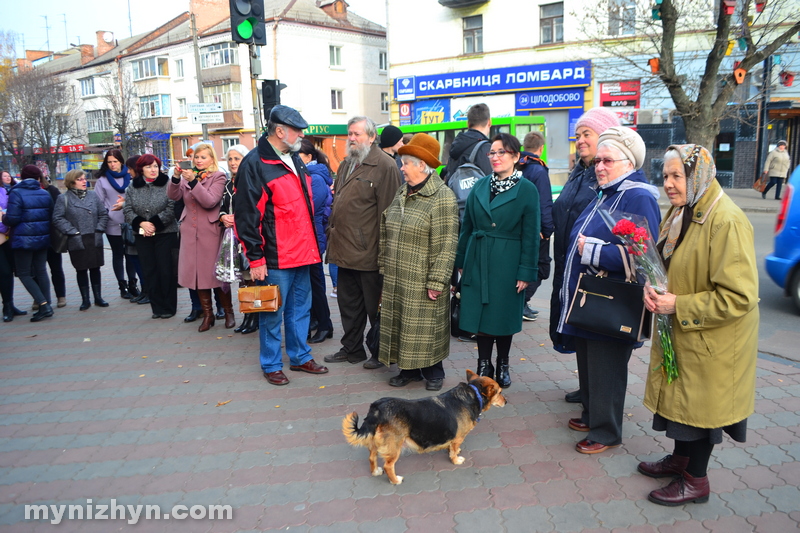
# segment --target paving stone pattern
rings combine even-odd
[[[387,385],[392,369],[369,371],[348,363],[333,364],[324,376],[285,371],[292,382],[286,387],[269,386],[258,368],[258,335],[236,335],[219,324],[203,334],[181,320],[188,312],[188,294],[180,290],[180,314],[169,320],[151,320],[149,307],[129,304],[112,291],[110,260],[104,270],[106,298],[112,306],[79,312],[77,288],[69,286],[69,305],[38,325],[22,317],[0,327],[0,528],[5,533],[25,531],[175,531],[221,532],[267,530],[323,532],[628,531],[646,532],[743,531],[783,532],[799,530],[800,514],[800,368],[759,359],[756,413],[751,417],[747,444],[726,441],[714,450],[709,475],[713,493],[708,504],[666,508],[647,502],[648,492],[667,483],[637,474],[636,464],[671,451],[671,441],[651,430],[651,414],[641,405],[649,359],[647,349],[638,350],[631,359],[622,448],[591,456],[578,454],[573,447],[584,435],[567,429],[568,418],[580,415],[576,405],[564,403],[564,394],[578,387],[574,356],[553,352],[547,334],[547,295],[537,295],[532,305],[542,310],[539,321],[525,323],[510,352],[513,385],[505,392],[509,405],[489,411],[463,444],[464,465],[452,466],[445,451],[422,455],[405,452],[396,467],[405,480],[399,487],[369,473],[366,449],[347,446],[340,432],[342,416],[355,410],[363,419],[371,402],[383,396],[418,398],[429,395],[421,381],[398,390]],[[24,519],[24,504],[108,504],[113,497],[120,504],[155,504],[165,513],[174,505],[231,504],[233,520],[146,521],[134,526],[122,520],[66,521],[59,525]],[[445,387],[454,387],[475,364],[476,345],[452,340]],[[338,349],[341,330],[335,299],[329,299],[334,315],[335,338],[313,347],[317,361]],[[20,308],[30,301],[18,282],[15,294]]]

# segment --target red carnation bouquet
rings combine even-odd
[[[613,234],[622,240],[629,254],[633,256],[638,273],[647,280],[656,292],[662,294],[666,292],[668,283],[666,272],[662,259],[656,247],[646,219],[642,216],[626,213],[611,213],[607,210],[601,208],[599,213]],[[654,341],[662,356],[662,362],[654,371],[660,368],[670,384],[679,377],[673,342],[671,315],[656,314],[657,335]]]

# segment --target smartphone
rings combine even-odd
[[[191,169],[192,167],[192,162],[190,161],[180,161],[179,164],[179,168],[184,169]]]

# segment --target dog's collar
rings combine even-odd
[[[474,391],[476,395],[479,402],[479,412],[476,421],[479,421],[481,417],[484,403],[483,402],[483,398],[479,390],[476,386],[472,384],[468,384],[469,388],[470,386]]]

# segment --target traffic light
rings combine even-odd
[[[232,38],[233,42],[260,45],[266,45],[266,30],[264,18],[264,0],[229,0],[230,16]]]
[[[280,104],[280,91],[286,87],[286,84],[281,84],[279,80],[262,80],[262,102],[264,109],[265,118],[268,122],[270,110],[275,106]]]

